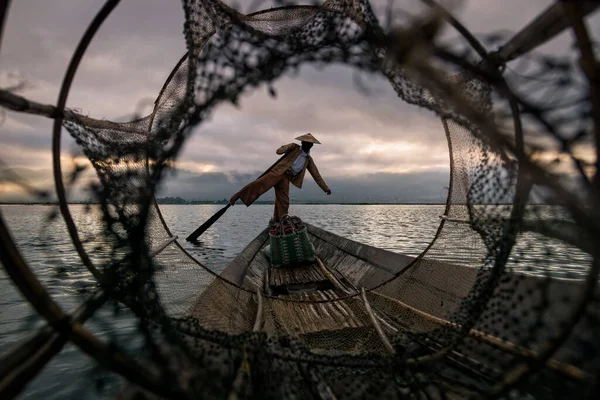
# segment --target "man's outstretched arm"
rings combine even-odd
[[[289,143],[291,144],[284,145],[279,148],[276,150],[276,154],[282,154],[286,153],[291,150],[296,146],[298,146],[294,143]]]
[[[308,162],[307,168],[310,173],[315,181],[323,191],[330,195],[331,191],[320,174],[314,162],[311,157]]]

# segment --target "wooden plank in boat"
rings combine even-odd
[[[277,286],[292,283],[304,283],[322,281],[327,279],[323,272],[317,264],[310,264],[305,266],[273,268],[270,269],[270,279],[269,284]]]
[[[317,263],[307,265],[292,267],[269,268],[268,275],[268,285],[271,292],[275,295],[284,295],[301,292],[311,292],[317,290],[328,290],[333,289],[333,284],[325,275]]]

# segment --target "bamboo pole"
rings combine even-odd
[[[54,301],[25,262],[15,245],[0,212],[0,259],[5,269],[19,290],[39,314],[49,322],[53,329],[66,335],[73,343],[108,369],[122,375],[127,379],[157,394],[171,398],[176,396],[187,398],[178,388],[168,388],[163,385],[160,375],[138,363],[125,354],[109,346],[84,328],[81,323],[70,321],[69,317]],[[43,354],[49,354],[54,348],[49,347]],[[41,355],[37,362],[43,362]]]
[[[323,263],[320,259],[321,258],[317,257],[316,261],[324,275],[334,286],[335,287],[347,295],[353,295],[356,293],[353,293],[346,288],[329,270]]]
[[[368,301],[364,287],[361,290],[361,294],[364,305],[367,313],[376,331],[385,347],[392,355],[395,351],[389,340],[383,331],[379,322],[374,314],[370,304]]]
[[[35,334],[10,351],[0,362],[0,398],[9,399],[19,394],[30,380],[35,377],[51,358],[61,350],[67,340],[68,336],[65,331],[56,331],[52,325],[46,325]],[[72,322],[84,323],[93,313],[99,307],[109,298],[104,291],[100,290],[69,314]]]
[[[47,117],[53,119],[61,118],[64,121],[78,123],[87,127],[97,129],[110,130],[141,135],[148,137],[150,133],[142,130],[130,128],[122,124],[106,120],[98,120],[76,113],[73,111],[66,109],[61,113],[58,108],[52,105],[38,103],[18,95],[6,90],[0,90],[0,105],[13,111]]]
[[[256,292],[258,305],[257,310],[257,312],[253,329],[256,332],[260,330],[262,325],[263,311],[263,297],[262,297],[260,288],[258,288]]]
[[[18,365],[12,366],[6,375],[2,376],[0,383],[0,398],[8,400],[16,397],[50,360],[55,355],[60,351],[68,340],[68,336],[62,333],[52,332],[44,342],[40,343],[32,343],[34,347],[30,347],[34,352],[28,352],[27,357],[22,360]]]
[[[468,332],[468,336],[479,341],[497,348],[510,354],[530,359],[537,357],[537,352],[514,343],[496,337],[471,328]],[[373,294],[393,302],[435,324],[459,330],[463,328],[460,324],[454,323],[417,309],[399,300],[375,291],[369,291]],[[585,381],[590,379],[589,374],[577,367],[554,359],[551,359],[546,362],[547,367],[573,379],[580,381]]]
[[[10,7],[10,0],[5,0],[0,2],[0,47],[2,44],[2,40],[4,36],[4,28],[9,7]]]
[[[562,32],[570,26],[569,18],[565,14],[564,4],[560,2],[556,2],[549,7],[510,39],[495,52],[490,55],[498,62],[504,63],[515,59],[543,44]],[[597,9],[600,3],[596,1],[591,1],[579,0],[578,5],[582,12],[582,17],[591,13]]]
[[[592,116],[594,123],[593,132],[595,155],[596,155],[595,166],[595,174],[593,180],[593,185],[596,199],[600,199],[600,67],[595,56],[591,38],[590,37],[585,22],[586,8],[564,0],[560,2],[564,8],[566,16],[566,20],[571,24],[579,53],[579,64],[588,81],[589,91],[589,96],[593,109]],[[600,3],[596,3],[595,6],[600,6]]]
[[[158,255],[167,247],[172,243],[178,239],[178,235],[174,235],[160,245],[154,250],[151,253],[151,257],[154,257]]]

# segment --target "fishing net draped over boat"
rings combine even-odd
[[[96,189],[103,206],[106,234],[115,239],[113,262],[98,266],[101,287],[134,310],[141,320],[140,333],[152,355],[149,371],[158,371],[158,381],[167,391],[149,390],[168,396],[291,398],[340,398],[501,395],[510,387],[536,396],[591,393],[600,370],[597,294],[592,284],[586,291],[580,283],[515,273],[519,258],[515,251],[528,252],[518,245],[530,239],[521,230],[523,220],[540,217],[563,219],[567,209],[559,207],[541,209],[529,206],[531,187],[518,157],[519,127],[513,126],[512,139],[505,142],[497,132],[492,86],[484,78],[466,70],[441,78],[422,50],[429,44],[417,28],[397,33],[396,38],[413,38],[412,42],[390,41],[366,0],[331,0],[320,6],[292,6],[243,15],[216,0],[184,0],[187,53],[179,62],[160,93],[151,116],[128,123],[118,124],[74,117],[62,122],[97,170],[101,183]],[[318,272],[334,284],[330,290],[280,295],[264,290],[263,282],[269,282],[267,257],[261,251],[267,239],[266,231],[248,246],[221,276],[191,257],[173,237],[153,199],[154,191],[192,130],[207,119],[218,103],[236,100],[242,92],[260,84],[271,85],[279,76],[306,63],[345,63],[361,70],[385,74],[400,99],[438,114],[450,148],[451,174],[447,204],[435,237],[422,255],[412,260],[348,241],[341,245],[332,235],[313,226],[310,230],[318,257],[328,261]],[[541,270],[551,268],[552,238],[539,238],[547,241],[547,251],[529,255],[528,261]],[[588,269],[588,283],[595,280],[593,267]]]

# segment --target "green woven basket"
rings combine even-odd
[[[314,246],[309,239],[306,226],[302,228],[286,234],[274,234],[270,233],[270,262],[272,267],[281,267],[313,262],[316,258]]]

